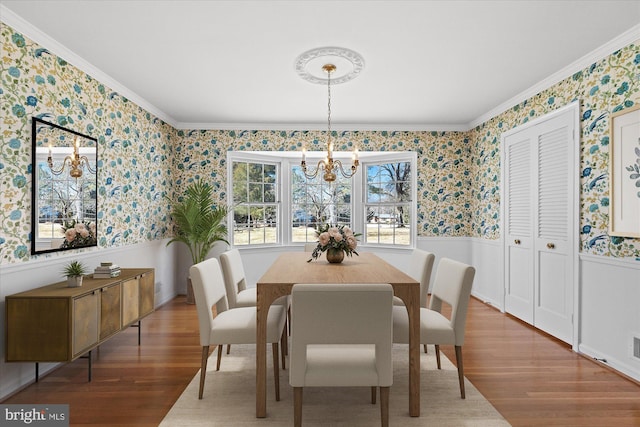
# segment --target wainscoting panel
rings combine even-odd
[[[640,381],[640,357],[634,356],[634,337],[640,338],[640,261],[630,260],[619,260],[590,255],[580,255],[580,276],[581,280],[580,299],[580,324],[579,351],[604,362],[613,368],[635,379]]]

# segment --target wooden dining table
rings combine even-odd
[[[266,340],[266,320],[270,305],[279,297],[290,294],[294,283],[388,283],[392,285],[395,295],[403,300],[408,312],[410,333],[409,340],[409,415],[415,417],[420,416],[420,357],[419,350],[420,310],[419,303],[420,293],[419,282],[373,253],[360,253],[359,256],[346,257],[341,264],[329,264],[324,257],[307,263],[311,256],[310,252],[289,252],[281,254],[257,282],[257,318],[256,381],[256,418],[266,417],[267,369]]]

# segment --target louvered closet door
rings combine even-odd
[[[572,249],[574,232],[572,195],[573,169],[573,121],[561,116],[538,125],[537,145],[536,192],[538,199],[535,211],[535,238],[534,245],[535,291],[534,326],[566,342],[571,342],[573,328],[572,324],[573,302],[573,270]]]
[[[505,214],[505,281],[506,285],[505,294],[505,311],[529,323],[533,324],[533,295],[534,291],[533,272],[533,218],[532,205],[533,173],[531,166],[532,154],[532,132],[523,132],[506,137],[505,142],[505,193],[506,197]]]
[[[577,105],[564,111],[553,113],[548,118],[512,131],[503,138],[504,162],[504,201],[505,311],[570,344],[573,340],[574,276],[574,267],[577,254],[577,221],[575,217],[577,185],[577,143],[574,139]]]

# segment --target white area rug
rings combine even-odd
[[[199,371],[162,422],[160,427],[207,426],[241,427],[246,426],[293,426],[293,393],[288,381],[288,370],[280,371],[281,401],[275,402],[271,354],[268,350],[267,401],[267,418],[255,418],[255,345],[233,345],[230,355],[223,354],[221,371],[215,371],[215,351],[208,362],[203,399],[198,400]],[[449,426],[453,427],[474,426],[490,427],[510,425],[478,391],[470,382],[466,381],[466,399],[460,399],[456,367],[442,354],[442,370],[436,370],[435,350],[430,346],[428,355],[421,351],[421,417],[410,417],[408,413],[408,345],[394,345],[394,383],[390,395],[390,425],[399,427],[422,426]],[[303,426],[343,427],[380,426],[380,407],[370,404],[370,388],[305,388],[303,400]]]

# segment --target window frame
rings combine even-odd
[[[278,232],[276,237],[277,243],[273,243],[238,245],[233,245],[233,214],[228,215],[227,225],[230,231],[229,240],[232,247],[240,249],[252,249],[276,247],[304,247],[304,242],[292,242],[292,199],[291,195],[292,185],[292,175],[291,168],[300,164],[301,153],[296,151],[289,152],[269,151],[227,151],[227,199],[233,205],[233,162],[251,162],[275,165],[277,177],[276,182],[276,199]],[[360,239],[359,247],[400,249],[415,249],[417,241],[417,153],[413,151],[389,152],[364,152],[359,152],[360,165],[356,174],[352,177],[351,214],[352,228],[357,232],[365,233],[366,219],[366,191],[367,179],[365,171],[368,165],[386,163],[410,162],[412,168],[410,202],[410,245],[402,245],[383,243],[365,243],[364,239]],[[307,163],[312,169],[318,161],[326,157],[326,151],[308,151],[306,155]],[[351,152],[334,152],[334,158],[339,159],[346,165],[351,164]]]
[[[253,248],[283,246],[282,235],[282,205],[281,201],[282,187],[281,171],[282,169],[281,162],[272,156],[265,156],[260,152],[232,152],[228,154],[227,165],[227,197],[230,207],[229,213],[227,220],[228,239],[232,248]],[[234,201],[233,182],[233,164],[236,162],[249,163],[258,163],[264,165],[271,165],[275,167],[276,171],[275,194],[275,201],[263,204],[276,205],[276,222],[278,230],[276,233],[276,243],[267,243],[239,245],[235,245],[233,233],[235,229],[234,218],[234,209],[236,205]],[[257,204],[249,202],[249,204]]]

